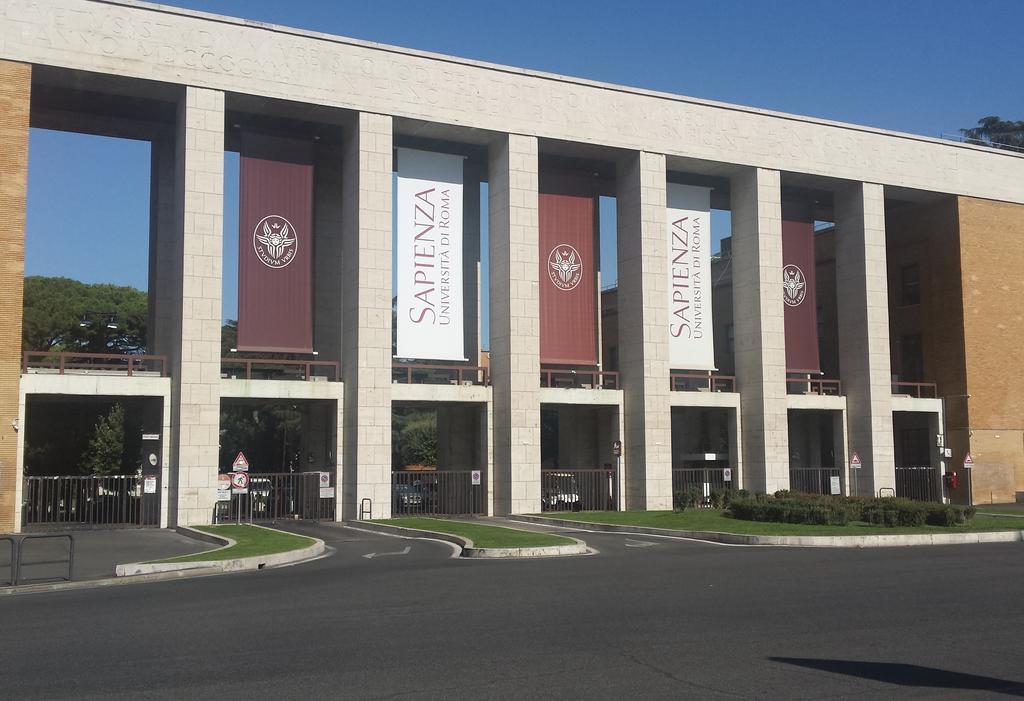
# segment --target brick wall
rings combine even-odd
[[[972,395],[968,403],[971,450],[976,463],[973,489],[975,503],[1013,501],[1017,493],[1024,492],[1024,379],[1020,371],[1024,364],[1024,312],[1020,309],[1024,294],[1024,206],[962,197],[958,201],[963,297],[964,337],[968,394]]]
[[[27,177],[31,66],[0,60],[0,143],[3,147],[0,151],[0,235],[0,285],[5,290],[0,297],[0,533],[14,530],[17,483],[17,436],[11,421],[19,415],[19,395],[24,265],[24,236]]]

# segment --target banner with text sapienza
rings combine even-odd
[[[669,295],[669,356],[671,369],[715,370],[711,297],[712,287],[710,262],[711,232],[710,188],[669,183],[667,187],[667,215]]]
[[[463,156],[399,148],[397,152],[398,171],[396,252],[397,260],[397,356],[403,358],[466,361],[464,345],[463,264]]]

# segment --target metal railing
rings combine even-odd
[[[543,512],[558,511],[616,511],[618,507],[618,482],[615,469],[550,469],[541,471],[541,506]]]
[[[722,392],[735,392],[735,376],[710,373],[671,373],[670,378],[670,391],[699,391]]]
[[[725,468],[716,466],[707,467],[677,468],[672,468],[672,489],[674,506],[681,506],[681,501],[689,501],[691,493],[700,496],[698,507],[712,507],[711,490],[719,490],[734,489],[734,481],[725,481]]]
[[[790,467],[789,473],[790,477],[790,491],[826,495],[831,495],[831,478],[836,477],[842,479],[841,470],[837,467],[810,467],[802,468]]]
[[[392,516],[397,517],[411,515],[465,515],[486,513],[486,487],[481,478],[481,484],[472,485],[472,472],[467,470],[394,470],[392,474]]]
[[[937,398],[937,386],[935,383],[921,382],[912,382],[892,381],[892,394],[897,395],[908,395],[915,398],[928,398],[932,399]]]
[[[269,521],[295,519],[310,520],[331,520],[335,518],[336,500],[335,496],[321,497],[320,472],[288,473],[261,473],[251,472],[249,478],[248,492],[244,494],[232,494],[231,500],[218,502],[215,517],[215,522],[252,521]]]
[[[619,373],[615,371],[560,369],[541,368],[540,377],[540,386],[547,388],[573,388],[596,389],[608,389],[615,390],[619,389]]]
[[[940,501],[941,494],[938,484],[938,470],[932,466],[895,466],[895,496],[921,501]]]
[[[122,354],[27,351],[23,353],[22,373],[96,374],[167,376],[167,357],[162,355]]]
[[[842,396],[842,386],[841,381],[837,379],[815,378],[805,374],[788,374],[786,380],[787,394],[810,394],[826,396]]]
[[[22,519],[24,527],[67,526],[159,526],[159,477],[155,493],[144,494],[144,477],[135,475],[113,475],[109,476],[31,476],[24,478]]]
[[[59,581],[72,581],[73,573],[75,546],[74,537],[70,534],[28,534],[30,535],[0,537],[0,540],[8,540],[11,544],[10,576],[7,582],[14,587],[22,584]],[[59,559],[25,560],[25,546],[27,542],[66,540],[68,541],[67,556]],[[24,567],[37,567],[46,565],[67,565],[66,575],[50,574],[28,578],[24,576]],[[19,541],[15,549],[15,540]]]
[[[221,370],[223,378],[254,380],[292,380],[307,381],[318,379],[335,382],[340,380],[340,365],[337,361],[260,359],[238,358],[221,358]]]
[[[392,365],[392,382],[398,384],[425,384],[478,385],[485,386],[489,384],[488,368],[476,366],[463,366],[432,364],[408,364],[402,363]]]
[[[959,142],[977,146],[981,146],[1003,150],[1007,150],[1019,153],[1024,153],[1024,147],[997,141],[982,139],[969,138],[962,134],[952,134],[943,132],[939,135],[941,139]]]

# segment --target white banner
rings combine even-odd
[[[430,360],[465,360],[464,338],[463,251],[463,157],[401,148],[397,150],[398,163],[396,256],[397,292],[397,357]]]
[[[671,368],[679,370],[715,370],[712,313],[712,285],[710,261],[711,235],[710,188],[668,183],[667,188],[667,211],[669,315],[669,355]]]

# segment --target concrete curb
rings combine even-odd
[[[221,573],[256,570],[298,562],[316,557],[324,553],[325,545],[322,540],[311,536],[300,536],[312,538],[314,543],[303,548],[273,554],[223,560],[208,560],[172,563],[133,563],[117,565],[115,572],[117,577],[131,577],[161,573],[200,569],[211,569]],[[206,533],[179,526],[178,533],[209,542],[223,543],[222,547],[208,552],[216,552],[232,546],[236,543],[229,538]],[[255,527],[290,535],[294,534],[262,526]]]
[[[517,515],[511,518],[529,523],[593,530],[603,532],[675,537],[738,545],[863,548],[870,547],[895,547],[1010,542],[1024,542],[1024,530],[958,533],[873,535],[855,536],[782,536],[734,534],[718,532],[676,530],[647,527],[596,523],[534,516]]]
[[[160,582],[222,574],[221,570],[217,568],[204,567],[190,569],[139,575],[128,577],[116,577],[66,582],[55,582],[25,585],[0,587],[0,596],[40,593],[47,593],[60,591],[92,589],[130,584]]]
[[[589,554],[589,550],[584,542],[569,536],[563,536],[576,542],[569,545],[514,548],[476,548],[470,539],[447,533],[382,524],[371,523],[366,521],[349,521],[346,525],[388,535],[417,538],[428,538],[452,543],[461,549],[460,557],[474,559],[499,559],[556,557]]]

